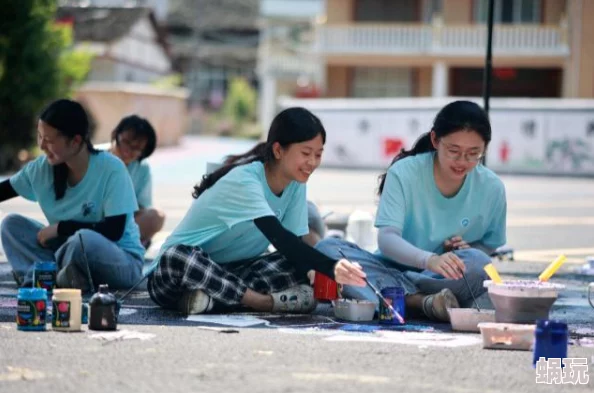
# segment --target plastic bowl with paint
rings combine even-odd
[[[532,349],[534,339],[535,325],[499,323],[480,323],[478,326],[481,332],[483,343],[483,348],[490,349],[524,350],[528,351]]]
[[[504,281],[498,284],[490,280],[484,281],[484,287],[488,288],[488,294],[496,310],[495,314],[496,322],[505,323],[534,324],[537,319],[548,319],[550,309],[557,298],[560,290],[565,289],[564,285],[534,280],[516,280]]]
[[[484,322],[495,322],[495,310],[489,310],[481,309],[480,311],[474,308],[452,308],[448,310],[453,331],[474,332],[479,332],[480,330],[477,324]]]
[[[350,321],[369,321],[373,320],[376,308],[375,303],[369,301],[361,300],[341,299],[333,301],[334,313],[337,318]]]

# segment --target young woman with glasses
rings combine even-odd
[[[484,293],[483,282],[486,277],[483,267],[490,262],[489,253],[506,243],[506,198],[504,184],[493,172],[480,164],[491,138],[491,126],[487,115],[477,104],[467,101],[456,101],[447,105],[437,114],[431,131],[423,135],[409,151],[404,150],[395,157],[386,174],[380,176],[379,203],[375,224],[378,229],[378,253],[371,254],[350,243],[335,239],[325,239],[317,245],[318,249],[330,256],[338,256],[341,249],[347,259],[361,263],[370,279],[382,287],[393,286],[391,272],[404,270],[408,278],[425,294],[445,292],[450,306],[470,306],[473,297],[463,279],[464,273],[476,297]],[[346,287],[342,292],[353,297],[373,299],[375,295],[364,288]],[[429,304],[435,299],[427,298],[421,304],[426,315],[447,321],[447,313],[432,313]]]
[[[163,228],[165,217],[164,213],[153,206],[152,193],[152,178],[149,164],[145,160],[154,152],[157,142],[155,130],[147,120],[136,115],[130,115],[122,119],[112,133],[112,143],[109,151],[123,161],[127,168],[133,183],[135,192],[139,207],[134,216],[140,230],[142,245],[148,249],[152,237]]]

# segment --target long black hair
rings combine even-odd
[[[491,125],[487,114],[480,106],[473,102],[469,101],[459,100],[450,103],[441,109],[434,119],[432,130],[438,140],[450,134],[460,131],[473,131],[479,134],[487,147],[491,139]],[[410,150],[402,149],[400,153],[396,155],[390,165],[391,166],[396,162],[407,157],[436,150],[431,141],[431,132],[427,132],[418,139]],[[386,172],[379,177],[379,186],[378,195],[381,195],[385,184]]]
[[[155,131],[150,122],[146,119],[136,115],[131,115],[123,118],[121,120],[112,132],[111,137],[112,140],[119,144],[118,136],[127,131],[132,132],[133,138],[146,139],[146,145],[138,161],[142,161],[144,159],[150,157],[156,148],[157,142],[157,136]]]
[[[74,138],[76,135],[80,135],[88,151],[94,155],[98,152],[93,146],[90,140],[89,121],[86,113],[82,105],[78,102],[67,99],[60,99],[48,105],[40,115],[41,120],[58,131],[63,136],[70,140]],[[68,166],[64,163],[53,166],[54,182],[54,189],[56,200],[62,199],[67,188]]]
[[[199,185],[195,186],[192,194],[194,198],[198,198],[206,190],[211,187],[231,170],[237,166],[259,161],[264,163],[273,161],[274,157],[272,148],[273,144],[277,142],[284,148],[292,144],[311,140],[321,134],[324,144],[326,140],[326,132],[319,118],[306,109],[299,107],[292,107],[284,110],[277,114],[271,124],[266,142],[261,142],[244,154],[227,156],[222,167],[210,174],[204,175]]]

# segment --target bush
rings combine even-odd
[[[223,109],[223,113],[232,120],[238,131],[242,129],[245,124],[255,119],[257,100],[256,93],[245,78],[232,78]]]

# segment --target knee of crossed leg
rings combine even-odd
[[[12,232],[17,228],[18,228],[23,221],[24,217],[20,215],[14,213],[10,213],[3,218],[0,222],[0,233],[3,237],[8,234]]]
[[[331,257],[335,258],[339,256],[338,250],[341,246],[343,241],[341,239],[333,238],[325,238],[316,244],[315,248],[319,251]]]

